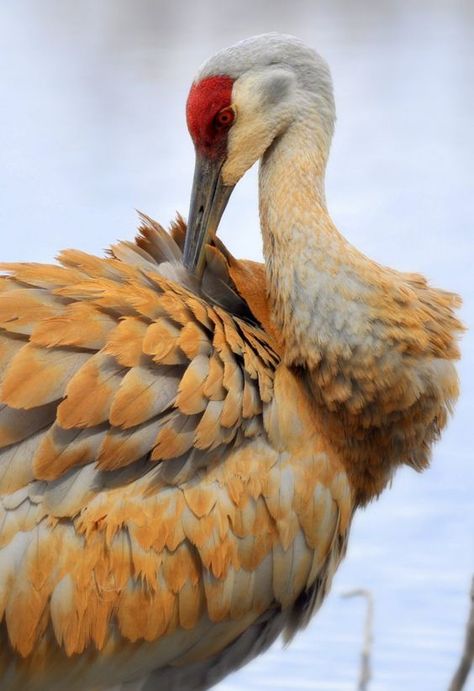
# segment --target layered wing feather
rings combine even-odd
[[[2,645],[0,653],[1,689],[97,689],[152,674],[148,683],[181,684],[192,677],[201,689],[269,644],[285,626],[290,633],[303,623],[321,599],[342,553],[353,504],[345,472],[319,431],[303,386],[280,362],[274,339],[262,329],[229,277],[223,253],[209,247],[208,268],[201,288],[181,267],[179,246],[158,226],[146,217],[137,242],[115,246],[110,257],[102,260],[73,250],[62,253],[60,266],[6,265],[9,276],[0,279],[0,606]],[[178,225],[175,238],[185,231]]]

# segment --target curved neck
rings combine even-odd
[[[260,198],[260,210],[264,243],[268,238],[268,233],[280,233],[280,224],[276,223],[275,212],[283,219],[290,222],[292,226],[308,227],[307,211],[311,209],[313,213],[312,222],[318,221],[317,216],[327,216],[325,197],[325,179],[326,165],[329,152],[331,135],[323,130],[319,122],[316,110],[306,109],[301,115],[272,145],[266,152],[260,164],[259,186]],[[289,208],[284,202],[297,192],[299,204],[293,203]]]
[[[455,397],[456,385],[451,364],[433,366],[433,353],[438,352],[443,359],[455,355],[455,349],[441,347],[456,328],[451,309],[452,296],[428,289],[421,276],[404,275],[378,265],[353,248],[337,231],[327,212],[324,193],[324,173],[329,146],[315,119],[309,117],[295,123],[271,147],[262,161],[260,171],[260,211],[266,263],[266,274],[272,318],[282,344],[285,365],[298,368],[310,392],[322,433],[340,453],[353,484],[357,502],[364,503],[379,493],[390,479],[393,468],[404,461],[420,469],[428,462],[429,446],[447,415],[440,400]],[[440,370],[443,374],[444,390],[437,380]]]
[[[275,324],[283,339],[286,363],[311,366],[321,361],[321,348],[330,347],[334,350],[346,340],[345,326],[349,328],[355,317],[353,300],[348,301],[341,290],[348,272],[354,273],[354,260],[357,254],[334,227],[326,207],[324,184],[325,172],[331,136],[322,129],[316,113],[306,112],[302,118],[294,123],[268,150],[261,162],[259,180],[259,199],[264,253],[272,313]]]

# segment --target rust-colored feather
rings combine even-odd
[[[20,349],[11,362],[5,374],[0,390],[0,400],[15,408],[23,408],[28,409],[49,403],[61,399],[64,395],[68,382],[75,373],[87,360],[89,355],[83,352],[63,348],[47,349],[29,343]]]
[[[64,346],[70,346],[89,349],[93,351],[99,350],[106,344],[111,331],[116,325],[116,320],[93,305],[86,303],[73,303],[65,308],[60,315],[42,319],[32,333],[31,342],[45,347]],[[84,329],[84,324],[87,324],[87,329]]]
[[[115,395],[122,381],[127,369],[123,367],[110,355],[100,352],[89,359],[76,373],[70,380],[65,392],[65,400],[58,406],[57,421],[65,429],[71,429],[77,427],[92,427],[108,420]]]
[[[172,405],[176,398],[182,370],[176,367],[168,367],[160,375],[153,363],[145,363],[130,369],[123,378],[113,401],[110,412],[110,423],[116,427],[128,428],[136,426],[165,411]]]

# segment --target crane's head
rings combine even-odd
[[[335,119],[331,79],[327,65],[316,53],[294,37],[277,34],[266,34],[248,39],[216,54],[203,65],[193,83],[188,97],[186,111],[188,127],[196,149],[196,163],[184,255],[184,262],[188,269],[198,274],[202,272],[204,247],[207,240],[215,234],[221,217],[234,186],[249,168],[267,152],[272,145],[294,122],[303,118],[316,118],[321,140],[329,147]]]

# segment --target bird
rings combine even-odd
[[[323,180],[336,118],[330,69],[317,52],[295,37],[273,33],[248,38],[215,54],[199,68],[185,106],[188,127],[197,155],[187,226],[179,216],[168,232],[144,214],[136,240],[116,243],[103,258],[65,249],[55,264],[3,263],[0,283],[0,678],[2,691],[149,691],[153,689],[207,689],[267,649],[282,634],[288,641],[307,624],[322,603],[345,552],[353,515],[381,494],[401,465],[424,470],[458,395],[457,359],[463,326],[455,314],[461,298],[431,286],[423,276],[382,266],[360,252],[336,229],[327,209]],[[259,160],[259,204],[264,263],[236,259],[216,235],[227,203],[240,178]]]

